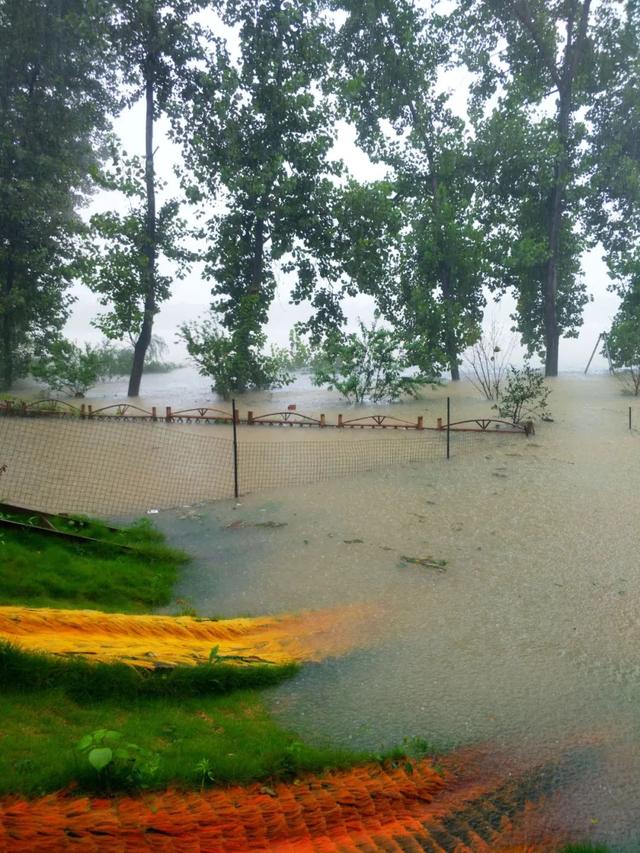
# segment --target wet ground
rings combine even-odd
[[[581,769],[548,811],[549,826],[608,843],[617,851],[640,850],[640,591],[638,518],[640,475],[640,435],[627,429],[627,407],[640,405],[621,395],[619,384],[609,376],[556,379],[551,400],[555,423],[543,424],[533,439],[486,437],[481,452],[433,463],[386,469],[342,480],[263,493],[232,501],[183,508],[157,517],[173,542],[196,554],[177,594],[204,614],[225,616],[296,610],[356,602],[374,602],[378,615],[369,625],[368,648],[307,669],[270,697],[275,714],[306,738],[376,748],[418,735],[442,747],[466,743],[487,743],[487,749],[526,750],[551,755],[569,740],[597,739],[595,758]],[[462,414],[482,414],[487,407],[467,385],[454,390],[454,409]],[[427,409],[439,415],[446,390],[439,390],[420,403],[404,405],[402,413]]]

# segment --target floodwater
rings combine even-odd
[[[586,378],[563,377],[551,382],[553,423],[542,424],[533,438],[486,436],[481,451],[449,460],[371,472],[347,479],[256,494],[234,501],[185,508],[156,516],[173,541],[197,556],[184,575],[178,595],[205,615],[253,615],[365,602],[375,605],[377,616],[368,626],[367,647],[309,668],[270,695],[272,711],[287,725],[308,739],[369,748],[394,745],[405,737],[420,736],[441,747],[485,743],[487,750],[527,750],[551,757],[568,742],[596,742],[593,757],[549,807],[546,820],[558,832],[608,843],[613,851],[640,850],[640,560],[639,539],[640,435],[627,429],[628,404],[640,419],[640,403],[622,396],[616,379],[600,375]],[[428,410],[430,419],[442,414],[446,393],[453,395],[454,414],[486,416],[491,410],[465,382],[458,387],[429,392],[426,399],[394,409],[394,414]],[[409,561],[436,560],[427,566]]]

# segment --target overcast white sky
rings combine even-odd
[[[588,291],[594,300],[585,307],[583,326],[579,338],[560,342],[560,370],[583,370],[600,332],[607,330],[620,300],[607,290],[608,279],[606,268],[597,249],[583,256],[583,266]],[[170,344],[173,359],[185,358],[185,349],[176,339],[176,329],[182,322],[198,319],[208,312],[210,301],[210,285],[202,279],[197,265],[184,280],[174,282],[172,296],[162,307],[156,318],[154,331]],[[103,336],[89,324],[101,310],[96,298],[85,286],[78,285],[72,290],[77,299],[65,331],[66,335],[76,341],[99,341]],[[308,317],[308,307],[288,304],[289,286],[284,276],[278,286],[267,329],[270,341],[285,345],[289,330],[295,323]],[[374,164],[356,147],[354,130],[343,122],[337,126],[337,140],[333,154],[345,162],[353,175],[360,180],[372,180],[382,176],[383,168]],[[124,149],[130,154],[144,155],[144,106],[141,102],[121,115],[115,122],[115,129],[122,141]],[[156,127],[158,175],[168,183],[167,194],[180,194],[173,172],[174,165],[179,162],[179,151],[167,138],[165,122],[159,121]],[[452,107],[461,114],[465,114],[468,78],[463,71],[455,70],[443,78],[443,86],[450,90]],[[345,312],[351,326],[359,319],[368,320],[373,317],[373,302],[369,297],[360,296],[345,302]],[[513,309],[512,299],[506,296],[497,304],[489,303],[486,313],[487,324],[496,317],[507,333],[511,324],[509,316]],[[112,196],[97,196],[90,210],[103,209],[114,201]],[[604,368],[605,361],[598,354],[593,364],[594,368]]]

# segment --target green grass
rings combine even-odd
[[[78,544],[61,540],[28,530],[18,531],[0,528],[0,604],[19,604],[38,607],[91,608],[112,612],[139,613],[170,602],[179,566],[187,560],[186,555],[163,544],[163,537],[147,523],[139,523],[116,534],[110,533],[99,522],[87,521],[81,532],[103,538],[108,542],[133,546],[135,550],[127,551],[112,548],[109,544]]]
[[[114,778],[96,772],[76,746],[83,737],[103,728],[121,733],[123,740],[160,755],[159,770],[144,784],[161,790],[171,784],[186,787],[288,778],[304,773],[347,767],[364,760],[399,760],[411,750],[396,750],[383,756],[310,746],[276,724],[267,713],[257,688],[274,685],[297,671],[297,665],[240,667],[220,662],[198,666],[143,672],[120,663],[104,664],[24,652],[8,643],[0,644],[0,795],[10,793],[34,796],[73,786],[81,790],[115,792]],[[0,604],[65,607],[90,607],[106,611],[145,612],[170,601],[178,567],[187,557],[164,546],[162,536],[145,523],[113,535],[95,520],[69,519],[70,528],[106,541],[98,545],[78,545],[30,531],[0,530]],[[108,541],[135,546],[135,553],[111,548]]]
[[[306,745],[271,719],[256,691],[240,691],[224,697],[172,699],[148,699],[138,702],[104,701],[92,704],[77,703],[60,689],[44,690],[28,694],[3,689],[0,695],[0,794],[13,793],[35,796],[64,788],[75,782],[81,789],[92,790],[100,789],[99,777],[75,746],[84,735],[102,728],[120,731],[126,740],[160,754],[160,765],[151,787],[161,789],[173,784],[182,787],[199,787],[202,779],[195,766],[203,759],[208,761],[213,784],[246,783],[251,781],[290,778],[305,772],[319,772],[328,768],[344,768],[369,759],[372,755]]]
[[[222,662],[157,670],[143,670],[121,663],[89,662],[82,658],[63,658],[45,654],[26,652],[11,644],[0,640],[0,689],[31,694],[38,691],[58,688],[77,702],[86,702],[104,700],[126,700],[165,697],[186,697],[223,695],[233,691],[273,686],[296,673],[300,667],[296,664],[240,666]]]
[[[565,845],[557,853],[610,853],[609,848],[603,845],[593,845],[589,843],[577,843]]]

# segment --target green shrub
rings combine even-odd
[[[105,791],[145,788],[152,783],[158,771],[160,760],[160,754],[133,743],[125,741],[122,734],[114,730],[100,729],[82,737],[76,747],[79,752],[85,755],[89,766],[93,772],[90,787]]]
[[[105,365],[102,348],[85,343],[83,348],[68,340],[58,339],[50,345],[48,352],[34,358],[31,363],[31,374],[35,379],[44,383],[53,390],[67,393],[76,397],[82,397],[103,378]]]
[[[515,424],[538,417],[550,417],[547,403],[550,390],[545,384],[544,375],[539,371],[526,365],[521,369],[510,366],[507,376],[506,387],[499,401],[498,406],[500,416],[510,420]]]
[[[233,393],[280,388],[293,380],[288,372],[286,360],[277,349],[270,354],[265,353],[266,336],[261,331],[227,334],[214,320],[206,320],[201,323],[182,324],[178,335],[185,341],[188,353],[198,367],[200,374],[213,380],[212,389],[225,399],[229,399]]]
[[[625,391],[636,396],[640,396],[640,305],[635,304],[634,294],[629,294],[614,319],[607,339],[606,346],[613,365],[617,370],[616,375],[623,385]]]
[[[312,380],[315,385],[335,389],[349,402],[362,403],[367,400],[373,403],[398,400],[403,394],[416,397],[422,385],[434,379],[421,374],[406,375],[411,364],[401,339],[396,332],[378,327],[375,322],[369,326],[360,321],[358,332],[343,336],[335,335],[328,337],[321,351],[312,363]]]

